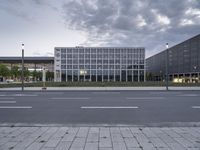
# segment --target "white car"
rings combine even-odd
[[[7,79],[6,82],[9,83],[13,83],[15,81],[11,79]]]

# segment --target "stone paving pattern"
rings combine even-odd
[[[0,150],[187,150],[200,150],[200,127],[171,127],[169,128],[165,127],[161,128],[155,127],[148,128],[148,127],[141,128],[137,127],[0,127]]]

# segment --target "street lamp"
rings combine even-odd
[[[22,42],[22,70],[21,74],[22,86],[22,91],[24,91],[24,44]]]
[[[169,61],[169,48],[168,50],[169,46],[167,42],[166,45],[166,90],[168,91],[169,90],[168,85],[168,75]]]

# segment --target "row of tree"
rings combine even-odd
[[[21,78],[21,70],[18,66],[14,66],[10,69],[7,68],[4,64],[0,64],[0,77],[15,79],[16,80]],[[36,81],[41,81],[42,79],[42,72],[38,72],[36,71],[30,72],[27,67],[26,69],[25,67],[24,71],[24,75],[25,79],[29,80],[31,76],[33,80]],[[54,77],[54,73],[52,72],[47,71],[46,73],[46,77],[47,81],[52,81]]]

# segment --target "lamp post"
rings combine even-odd
[[[24,90],[24,44],[22,44],[22,70],[21,74],[22,86],[22,93]]]
[[[169,90],[168,85],[169,87],[168,83],[169,84],[168,82],[169,78],[168,80],[168,75],[169,61],[169,48],[168,50],[169,46],[167,42],[166,44],[166,76],[165,80],[166,84],[166,90],[168,91]]]

